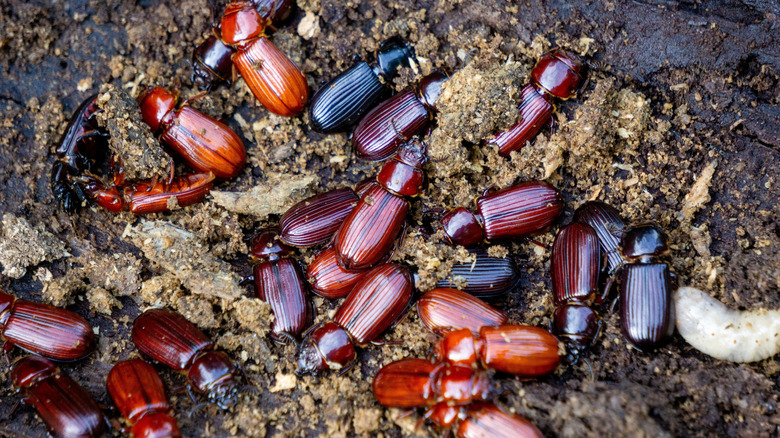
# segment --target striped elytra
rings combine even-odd
[[[518,151],[525,146],[526,143],[538,134],[541,129],[550,122],[552,113],[554,108],[545,95],[539,93],[534,85],[529,84],[523,88],[521,95],[521,103],[518,109],[519,113],[519,122],[507,130],[499,133],[495,137],[488,141],[488,144],[496,145],[501,156],[509,156],[511,152]]]
[[[367,271],[350,271],[346,270],[339,265],[337,259],[335,249],[329,248],[318,254],[308,267],[306,273],[312,292],[319,296],[331,299],[346,297]]]
[[[459,425],[456,434],[456,438],[544,438],[540,430],[529,421],[517,414],[510,414],[501,410],[492,403],[487,402],[483,403],[474,403],[466,408],[465,418]]]
[[[346,131],[353,125],[378,102],[387,95],[389,90],[382,83],[372,67],[367,62],[360,62],[319,88],[312,98],[309,110],[309,118],[312,128],[318,132],[327,133]]]
[[[416,358],[406,358],[383,366],[375,375],[372,385],[374,396],[380,404],[387,407],[406,408],[414,408],[426,406],[434,399],[435,393],[432,376],[438,365],[429,360]]]
[[[270,304],[275,319],[271,325],[271,335],[275,340],[284,341],[296,338],[311,323],[313,312],[304,281],[297,261],[287,258],[274,261],[265,261],[254,265],[253,272],[258,298]]]
[[[8,347],[13,346],[59,361],[73,361],[84,358],[93,352],[96,347],[97,341],[92,328],[86,320],[72,311],[45,304],[16,299],[11,295],[0,290],[0,300],[3,304],[0,319],[0,328],[2,332],[2,337]]]
[[[162,380],[152,365],[140,359],[132,359],[117,363],[109,372],[106,383],[107,389],[120,413],[132,425],[131,434],[136,437],[166,437],[175,438],[181,436],[176,420],[170,414],[171,409]]]
[[[556,220],[563,210],[565,204],[559,192],[548,183],[541,181],[529,181],[505,188],[481,197],[477,201],[478,210],[484,225],[485,235],[488,240],[520,238],[544,231]]]
[[[601,258],[597,234],[588,224],[574,222],[560,229],[554,241],[551,258],[553,300],[556,307],[571,302],[590,304],[594,301],[598,302],[598,284]]]
[[[21,401],[33,407],[45,424],[51,436],[62,437],[98,437],[106,433],[108,424],[100,408],[89,393],[68,375],[60,370],[48,359],[38,356],[27,356],[13,364],[9,377],[13,384],[23,392],[25,396]]]
[[[375,267],[364,275],[335,313],[333,321],[346,330],[357,345],[362,346],[378,338],[378,336],[398,320],[411,301],[413,290],[413,284],[411,274],[407,268],[392,262]]]
[[[400,144],[416,135],[420,134],[428,126],[429,118],[428,111],[411,86],[381,103],[373,109],[360,120],[353,133],[352,142],[356,155],[362,159],[372,161],[381,161],[391,156]]]
[[[172,206],[185,207],[199,202],[204,199],[213,186],[215,177],[212,172],[206,173],[196,173],[178,176],[170,183],[162,181],[143,181],[125,189],[124,194],[126,204],[124,208],[137,215],[159,212],[170,211]]]
[[[381,186],[374,186],[369,188],[336,233],[334,239],[334,245],[340,266],[348,270],[363,270],[375,265],[385,258],[394,246],[404,226],[409,205],[405,199],[389,192]]]
[[[298,203],[286,211],[280,220],[280,239],[288,245],[300,247],[307,247],[328,241],[355,207],[360,199],[351,188],[344,188],[330,191],[313,196]]]
[[[446,278],[439,281],[435,287],[440,288],[458,288],[479,298],[496,298],[504,295],[516,287],[520,279],[519,271],[514,261],[509,258],[501,258],[491,257],[481,253],[477,253],[473,262],[453,265],[450,275]]]
[[[622,265],[623,259],[618,250],[620,243],[621,237],[625,228],[625,224],[617,209],[605,203],[597,201],[589,201],[584,204],[575,211],[574,218],[575,222],[585,223],[591,226],[597,234],[600,246],[607,256],[608,269],[610,274],[614,274],[618,268]]]
[[[213,348],[214,343],[193,324],[180,314],[166,309],[149,309],[135,319],[132,330],[132,338],[139,351],[150,358],[176,370],[187,370],[200,353]]]
[[[279,49],[263,36],[240,48],[233,57],[233,62],[253,94],[264,107],[275,114],[288,117],[296,116],[302,113],[308,100],[308,86],[305,76],[295,64]]]
[[[422,323],[430,330],[436,333],[441,334],[453,329],[468,329],[475,333],[479,333],[480,328],[484,326],[491,326],[504,324],[507,320],[507,315],[474,296],[460,290],[447,288],[436,288],[426,293],[417,303],[417,311]]]
[[[670,273],[668,265],[663,262],[653,264],[634,264],[623,267],[621,272],[620,293],[620,305],[621,327],[623,335],[633,346],[642,351],[647,351],[660,347],[670,340],[675,328],[674,311]]]

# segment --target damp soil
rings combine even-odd
[[[428,138],[432,160],[426,168],[432,190],[414,202],[406,239],[394,258],[419,270],[421,294],[469,254],[443,245],[427,210],[469,204],[485,189],[542,177],[562,190],[567,203],[563,224],[584,201],[597,198],[616,206],[630,222],[657,221],[668,231],[672,244],[670,262],[681,284],[699,287],[734,308],[780,307],[780,77],[780,7],[776,1],[649,0],[589,2],[412,1],[364,1],[302,0],[296,15],[270,38],[304,70],[312,90],[359,58],[368,59],[384,38],[399,34],[416,46],[418,66],[404,71],[393,85],[400,89],[434,68],[444,68],[454,76],[444,92],[439,125]],[[88,207],[71,216],[60,211],[48,185],[54,150],[73,111],[91,94],[122,90],[135,99],[149,85],[180,87],[182,97],[194,96],[189,59],[192,49],[209,35],[210,13],[207,1],[83,1],[56,2],[0,0],[0,191],[2,288],[22,298],[64,305],[86,317],[100,334],[99,350],[87,360],[61,366],[106,406],[105,377],[114,362],[136,356],[128,331],[139,312],[152,305],[170,306],[190,318],[242,365],[252,386],[229,411],[206,405],[190,417],[194,404],[183,390],[184,377],[160,368],[185,436],[439,436],[443,432],[424,426],[414,431],[419,417],[377,405],[369,385],[379,366],[406,356],[424,357],[435,339],[412,312],[384,336],[402,343],[362,349],[358,365],[343,375],[295,376],[294,348],[273,343],[267,335],[271,319],[267,306],[252,298],[253,291],[236,283],[251,271],[242,237],[275,223],[286,208],[305,196],[349,185],[375,173],[379,165],[356,160],[346,134],[324,136],[309,129],[307,118],[275,117],[257,104],[242,81],[217,89],[191,105],[224,121],[246,141],[249,164],[235,180],[219,183],[207,201],[174,212],[138,217]],[[593,371],[583,362],[533,382],[495,376],[505,390],[496,402],[529,418],[547,436],[779,436],[777,358],[745,365],[718,361],[697,352],[676,334],[670,345],[649,354],[630,349],[620,334],[618,318],[603,307],[604,332],[586,357]],[[581,96],[559,104],[554,126],[508,160],[478,143],[516,118],[516,100],[536,57],[556,45],[585,56],[595,67]],[[496,305],[509,313],[511,322],[547,326],[553,311],[548,269],[553,230],[528,242],[502,243],[490,252],[516,258],[523,272],[519,287]],[[30,408],[22,408],[0,421],[0,436],[44,437],[47,431]],[[314,297],[318,322],[329,317],[338,303]],[[7,413],[20,397],[4,382],[0,409]],[[312,260],[313,249],[298,253],[303,264]],[[107,412],[117,427],[117,412]]]

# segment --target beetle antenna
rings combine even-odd
[[[595,375],[591,365],[589,361],[585,357],[581,357],[581,359],[587,366],[589,370],[591,383],[595,381]]]
[[[209,405],[211,403],[209,402],[203,402],[194,406],[190,411],[188,415],[189,418],[192,419],[194,414],[199,411],[204,407]]]

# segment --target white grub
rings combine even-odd
[[[780,352],[780,310],[761,309],[741,311],[729,309],[723,303],[700,290],[690,287],[680,287],[675,294],[676,324],[678,331],[689,344],[698,350],[717,359],[741,363],[758,361],[771,357]]]

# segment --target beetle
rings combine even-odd
[[[439,280],[436,287],[458,288],[479,298],[486,299],[497,298],[506,294],[520,283],[520,275],[516,263],[510,258],[499,258],[487,256],[484,252],[476,252],[474,262],[453,265],[450,275],[446,278]]]
[[[266,230],[253,238],[250,243],[251,248],[250,253],[252,257],[256,262],[253,267],[253,274],[251,278],[254,282],[258,298],[270,304],[275,318],[272,324],[272,339],[282,343],[294,343],[297,336],[312,323],[314,313],[313,306],[308,296],[306,284],[297,261],[282,257],[291,253],[291,249],[278,239],[278,232],[274,230]]]
[[[63,437],[95,437],[103,435],[107,430],[108,423],[97,404],[87,391],[69,376],[57,368],[53,362],[40,356],[27,356],[13,364],[9,377],[18,390],[24,393],[23,403],[30,405],[37,411],[52,436]]]
[[[214,343],[193,324],[180,314],[166,309],[149,309],[135,319],[131,333],[133,341],[140,352],[150,358],[187,375],[188,389],[193,389],[205,395],[223,409],[235,404],[239,381],[239,370],[226,353],[214,350]]]
[[[621,330],[624,338],[641,351],[648,351],[659,347],[669,342],[675,328],[675,319],[671,272],[668,264],[661,260],[669,251],[666,235],[660,227],[654,224],[642,224],[630,228],[623,233],[620,244],[620,249],[626,264],[621,270],[620,279],[620,304]]]
[[[398,37],[393,37],[382,42],[376,55],[376,65],[361,61],[321,86],[312,98],[309,110],[309,118],[312,128],[316,131],[324,133],[342,132],[347,130],[356,123],[381,100],[387,96],[390,90],[385,84],[391,83],[401,67],[409,67],[415,51]]]
[[[308,267],[306,271],[306,276],[309,282],[312,292],[319,296],[331,299],[344,297],[348,295],[360,279],[365,275],[366,271],[350,271],[343,268],[338,264],[335,248],[330,247],[319,253]]]
[[[509,129],[499,133],[487,143],[498,147],[499,154],[505,157],[520,149],[539,132],[542,127],[551,121],[551,117],[554,110],[553,103],[555,99],[566,100],[577,95],[584,88],[586,81],[586,65],[575,55],[560,48],[556,48],[546,53],[540,58],[531,72],[531,83],[525,86],[521,92],[521,100],[519,122]]]
[[[303,247],[309,247],[329,240],[358,203],[359,198],[355,191],[349,188],[343,188],[326,192],[304,199],[287,210],[281,218],[279,223],[280,233],[279,237],[281,241],[290,246]]]
[[[426,359],[412,358],[405,358],[383,366],[377,373],[372,383],[373,393],[378,402],[386,407],[407,408],[429,407],[442,402],[452,405],[463,405],[478,400],[488,400],[497,394],[497,389],[490,377],[484,370],[444,363],[435,363]]]
[[[553,317],[552,326],[555,332],[564,339],[569,353],[567,357],[568,362],[575,363],[597,338],[601,328],[601,319],[589,306],[603,302],[608,291],[599,292],[599,276],[601,269],[601,257],[599,240],[596,231],[586,223],[574,222],[559,229],[554,242],[551,259],[553,302],[556,307]]]
[[[226,7],[220,23],[221,38],[223,43],[234,47],[236,51],[231,58],[233,63],[254,95],[267,110],[279,115],[289,117],[296,116],[303,112],[308,99],[308,84],[304,75],[292,61],[266,37],[265,29],[270,19],[261,15],[257,10],[253,1],[233,0]]]
[[[212,172],[217,179],[224,180],[237,176],[244,167],[246,160],[246,152],[243,142],[229,127],[209,116],[191,107],[186,100],[179,109],[175,109],[176,97],[165,89],[158,87],[150,87],[138,99],[143,120],[154,133],[160,133],[160,139],[186,161],[188,166],[200,172]]]
[[[625,223],[617,209],[605,203],[598,201],[588,201],[576,210],[574,216],[574,222],[584,223],[589,225],[597,234],[599,244],[606,257],[608,274],[613,276],[623,264],[624,260],[619,251],[621,237],[626,227]],[[609,290],[608,287],[605,292]]]
[[[92,328],[86,320],[74,312],[50,305],[17,299],[12,295],[0,290],[0,333],[4,341],[4,349],[7,351],[16,346],[30,352],[42,355],[57,361],[75,361],[86,357],[95,350],[97,343],[96,337]]]
[[[395,157],[384,164],[377,177],[377,185],[369,186],[361,198],[358,204],[344,221],[336,233],[333,242],[339,264],[346,270],[365,270],[387,258],[405,225],[409,204],[405,197],[413,197],[419,195],[423,190],[425,182],[425,175],[421,167],[427,159],[426,146],[420,139],[414,139],[401,146]]]
[[[477,213],[475,214],[462,207],[450,211],[441,218],[442,228],[449,243],[455,245],[470,246],[501,239],[516,239],[544,231],[556,220],[563,210],[565,203],[559,191],[544,181],[527,181],[491,193],[487,193],[477,199]]]
[[[399,145],[424,132],[437,112],[436,103],[447,77],[444,73],[437,71],[420,80],[418,87],[410,86],[382,102],[360,119],[352,134],[352,142],[355,153],[359,158],[371,161],[379,161],[387,159],[395,152]]]
[[[417,309],[421,322],[430,330],[438,334],[442,334],[454,329],[469,329],[475,333],[479,333],[480,327],[504,324],[507,320],[507,315],[474,296],[460,290],[448,288],[436,288],[426,293],[417,303]]]
[[[219,29],[214,22],[213,34],[194,50],[191,60],[193,66],[192,81],[202,90],[211,90],[223,82],[230,83],[233,75],[233,66],[231,58],[235,52],[233,48],[223,43],[219,36]],[[295,0],[254,0],[250,1],[262,19],[269,19],[271,23],[276,24],[283,22],[289,18],[295,6]],[[212,2],[212,20],[215,14],[214,12],[215,4]],[[271,28],[270,24],[265,28]]]
[[[457,438],[543,438],[542,434],[537,427],[527,420],[519,415],[506,413],[491,403],[481,402],[472,404],[465,408],[464,418],[460,423],[456,432]]]
[[[434,348],[434,356],[436,360],[456,365],[488,369],[506,373],[525,378],[541,377],[556,370],[561,361],[558,345],[558,339],[548,331],[538,327],[523,325],[482,326],[476,334],[466,328],[448,332],[437,343]]]
[[[313,327],[306,333],[298,351],[299,374],[309,373],[316,374],[323,370],[332,369],[345,372],[353,365],[356,358],[355,346],[363,346],[376,340],[378,336],[396,322],[407,308],[412,298],[413,289],[412,276],[407,268],[393,263],[388,263],[376,267],[367,272],[350,293],[337,310],[331,321]]]
[[[179,438],[181,434],[176,420],[171,414],[172,409],[168,400],[163,383],[157,372],[152,365],[140,359],[132,359],[117,363],[112,368],[107,377],[106,385],[108,391],[122,416],[130,425],[129,431],[133,437],[160,437]]]

